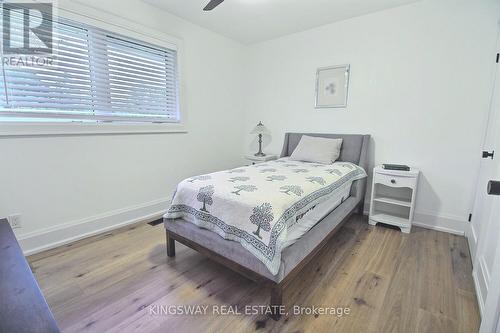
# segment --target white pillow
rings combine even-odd
[[[332,139],[320,137],[312,137],[303,135],[299,143],[290,157],[291,160],[310,162],[325,164],[331,164],[339,158],[343,139]]]

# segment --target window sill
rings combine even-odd
[[[180,123],[173,124],[169,123],[155,124],[157,123],[59,123],[36,123],[32,122],[22,123],[0,122],[0,137],[37,136],[72,136],[95,135],[137,134],[188,133],[184,124]]]

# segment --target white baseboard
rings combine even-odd
[[[451,216],[433,215],[426,213],[422,213],[416,212],[414,215],[413,225],[416,226],[449,233],[464,236],[466,235],[467,225],[468,222],[460,220],[458,217]]]
[[[472,274],[478,303],[481,317],[484,312],[485,301],[485,297],[487,293],[488,286],[489,274],[487,267],[484,262],[484,260],[479,260],[479,264],[473,270]]]
[[[412,225],[428,229],[445,232],[458,235],[465,236],[466,232],[469,227],[468,222],[460,219],[460,217],[455,216],[437,215],[432,213],[426,212],[415,212],[414,216],[414,220]],[[365,201],[364,208],[364,214],[369,216],[370,207],[370,203]]]
[[[164,214],[170,203],[170,199],[163,198],[146,203],[108,212],[87,218],[58,225],[41,230],[17,236],[18,241],[26,256],[50,249],[82,239],[88,237],[113,230],[121,227],[143,221],[152,220],[159,218]]]

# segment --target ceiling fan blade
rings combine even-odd
[[[203,10],[205,11],[209,11],[212,10],[223,2],[225,0],[211,0],[206,6]]]

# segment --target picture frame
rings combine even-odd
[[[319,109],[324,108],[343,108],[347,107],[350,73],[350,65],[348,64],[342,65],[319,68],[316,74],[316,91],[315,108]]]

